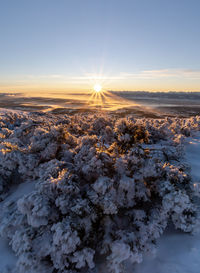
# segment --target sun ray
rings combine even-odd
[[[104,87],[109,83],[109,77],[106,77],[102,75],[92,74],[94,75],[88,74],[87,74],[89,81],[90,82],[92,87],[90,90],[90,94],[91,94],[88,100],[88,103],[93,110],[97,109],[102,111],[107,110],[115,111],[114,110],[125,108],[123,109],[129,109],[133,108],[134,111],[139,111],[154,112],[158,112],[150,107],[124,97],[116,94],[117,93],[111,91]]]

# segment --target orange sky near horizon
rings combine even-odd
[[[46,75],[24,75],[12,76],[5,78],[0,78],[0,92],[23,92],[32,94],[37,93],[66,92],[84,92],[91,91],[95,84],[100,84],[104,90],[123,91],[166,91],[189,91],[193,92],[197,91],[200,92],[200,70],[184,70],[164,69],[162,70],[149,70],[136,73],[121,73],[117,75],[112,75],[94,74],[90,73],[74,77],[60,74]]]

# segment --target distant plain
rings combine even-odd
[[[121,115],[131,114],[140,117],[157,117],[173,116],[186,117],[200,114],[200,92],[159,92],[125,91],[106,91],[96,97],[92,92],[72,93],[51,93],[45,92],[33,95],[26,93],[0,93],[0,108],[19,110],[24,111],[40,111],[58,114],[69,114],[80,112],[97,112],[95,111],[109,112]]]

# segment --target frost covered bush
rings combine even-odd
[[[106,259],[107,267],[110,272],[121,273],[125,261],[141,263],[144,252],[154,252],[156,239],[160,237],[169,222],[172,221],[175,227],[186,232],[194,232],[199,226],[199,217],[194,200],[194,193],[187,165],[183,163],[183,150],[182,143],[187,136],[200,129],[200,117],[186,119],[169,118],[160,120],[152,119],[140,119],[128,118],[118,119],[112,116],[94,115],[55,116],[47,114],[31,114],[6,112],[0,116],[0,135],[1,139],[0,154],[0,188],[2,204],[0,234],[8,239],[14,251],[18,257],[17,270],[22,273],[73,273],[83,271],[92,272],[102,258]],[[19,198],[6,202],[6,195],[12,187],[24,182],[35,184],[35,189]]]

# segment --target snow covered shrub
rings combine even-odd
[[[154,251],[156,240],[164,231],[168,223],[172,221],[175,227],[187,232],[193,232],[199,225],[199,218],[193,196],[194,192],[187,166],[182,162],[183,150],[182,143],[185,137],[200,129],[200,121],[199,117],[187,119],[138,119],[130,118],[118,120],[112,116],[92,115],[55,116],[48,114],[40,115],[36,113],[9,113],[1,114],[0,125],[1,144],[0,149],[0,186],[2,201],[13,184],[34,183],[36,188],[19,198],[15,198],[2,203],[3,208],[0,214],[0,234],[8,239],[18,258],[17,269],[20,273],[72,273],[86,271],[92,272],[100,259],[105,256],[108,270],[115,273],[121,272],[125,261],[141,263],[143,253]]]
[[[133,144],[138,143],[147,143],[148,141],[148,131],[146,131],[145,127],[141,125],[136,124],[132,121],[124,119],[121,119],[117,121],[115,125],[115,130],[120,147],[122,147],[122,149],[125,149],[131,147]]]

